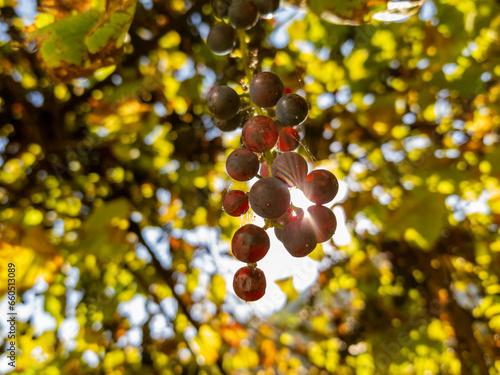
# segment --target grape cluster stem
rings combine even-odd
[[[237,33],[240,47],[245,75],[248,81],[248,82],[252,82],[253,74],[250,68],[249,57],[249,51],[248,46],[246,40],[246,35],[245,31],[241,29],[237,29]],[[261,108],[253,103],[250,99],[253,107],[259,115],[265,115]]]

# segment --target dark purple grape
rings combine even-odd
[[[234,179],[238,181],[247,181],[253,178],[257,173],[259,169],[259,162],[257,156],[252,152],[247,149],[242,148],[234,151],[229,155],[226,161],[226,170],[229,176]]]
[[[233,131],[240,127],[242,127],[244,124],[251,116],[250,111],[245,110],[240,112],[233,118],[228,120],[224,120],[217,118],[214,119],[214,125],[222,131],[227,132]]]
[[[334,199],[338,192],[339,187],[337,178],[330,172],[326,170],[315,170],[307,175],[301,188],[307,198],[312,202],[318,204],[325,204]]]
[[[239,260],[246,263],[255,263],[262,259],[267,253],[270,247],[270,240],[264,229],[252,224],[247,224],[236,231],[232,239],[232,243],[231,244],[233,255]]]
[[[240,216],[244,214],[248,211],[249,207],[249,201],[247,195],[243,191],[237,190],[232,190],[225,195],[223,199],[223,208],[226,213],[230,215],[235,217]]]
[[[309,218],[308,218],[316,235],[317,242],[320,243],[327,241],[333,236],[335,232],[337,227],[337,223],[336,218],[334,214],[331,210],[324,206],[318,205],[313,205],[308,208]]]
[[[228,15],[228,11],[232,1],[230,0],[212,0],[212,7],[215,14],[219,19],[226,18]]]
[[[299,136],[292,127],[282,127],[279,133],[279,137],[277,143],[277,147],[279,151],[286,152],[295,150],[299,146],[299,142],[300,138]]]
[[[233,288],[237,296],[242,299],[248,302],[255,301],[259,299],[265,294],[266,284],[266,280],[263,271],[258,268],[254,267],[250,267],[246,266],[239,269],[236,273],[233,280]]]
[[[307,117],[308,113],[308,105],[306,100],[301,96],[297,94],[292,93],[284,96],[279,100],[276,106],[276,115],[278,119],[282,122],[284,126],[293,126],[298,125],[305,121]]]
[[[274,161],[271,168],[272,176],[277,178],[284,182],[288,187],[301,186],[306,177],[308,170],[307,162],[302,156],[294,152],[285,152],[285,153],[278,155]]]
[[[280,217],[286,212],[290,204],[290,192],[286,185],[279,179],[273,177],[269,177],[258,180],[252,187],[249,194],[250,205],[256,214],[262,217],[271,219]]]
[[[280,0],[254,0],[255,3],[261,16],[267,16],[273,13],[279,8]]]
[[[251,0],[235,0],[230,6],[228,13],[229,20],[231,24],[234,28],[247,30],[253,27],[257,23],[258,19],[258,10],[256,4]]]
[[[228,120],[234,117],[238,114],[240,106],[240,99],[238,95],[235,90],[227,86],[216,86],[210,93],[208,97],[208,108],[214,115],[216,117],[223,120]]]
[[[284,246],[291,255],[295,257],[304,257],[311,253],[315,248],[317,244],[316,235],[310,223],[306,220],[295,220],[286,225],[281,235]]]
[[[275,73],[269,72],[261,72],[253,78],[250,84],[249,92],[251,100],[257,105],[264,108],[274,107],[283,95],[284,91],[284,86],[280,78]]]
[[[234,47],[236,39],[236,34],[234,29],[230,25],[222,24],[218,24],[211,28],[207,38],[207,44],[212,52],[218,55],[224,55],[230,53]]]
[[[271,118],[264,116],[254,116],[246,122],[242,130],[242,140],[244,144],[249,150],[260,153],[271,150],[273,148],[277,141],[279,133],[276,125]]]

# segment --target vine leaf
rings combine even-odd
[[[288,0],[288,3],[298,6],[306,11],[308,10],[317,15],[323,20],[334,24],[355,25],[360,25],[370,23],[374,20],[393,22],[401,21],[418,12],[426,0],[411,0],[407,1],[391,0],[352,0],[345,2],[340,1],[318,0]]]
[[[91,9],[85,12],[68,16],[37,29],[32,32],[28,40],[35,43],[38,50],[38,55],[51,78],[56,81],[69,82],[75,78],[91,76],[97,69],[118,64],[123,53],[123,47],[125,36],[130,26],[135,12],[136,0],[128,0],[122,1],[112,0],[107,3],[106,10],[101,7]]]

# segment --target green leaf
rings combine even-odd
[[[106,66],[115,65],[119,62],[123,51],[123,41],[132,21],[135,10],[136,0],[129,0],[122,2],[115,0],[108,3],[106,11],[97,8],[73,15],[52,23],[35,31],[30,35],[29,39],[38,43],[38,54],[49,73],[54,79],[66,82],[78,77],[89,77],[98,69]]]
[[[85,39],[85,43],[90,53],[94,54],[105,48],[110,44],[114,43],[117,48],[122,47],[125,35],[129,28],[133,18],[136,2],[131,0],[124,2],[130,5],[126,8],[122,5],[114,7],[115,9],[106,13],[103,18],[94,29],[89,33]]]

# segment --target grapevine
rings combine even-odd
[[[236,0],[232,2],[227,0],[214,0],[212,6],[215,14],[222,21],[211,28],[207,38],[207,45],[216,55],[228,55],[238,45],[246,77],[250,81],[249,88],[250,109],[245,106],[247,98],[240,97],[233,88],[223,85],[214,87],[208,95],[207,105],[214,118],[214,123],[221,131],[233,131],[241,127],[241,148],[234,150],[226,159],[226,170],[229,177],[237,181],[251,181],[255,176],[259,178],[248,191],[230,190],[223,199],[223,210],[231,216],[242,216],[251,208],[253,213],[265,219],[266,225],[262,228],[253,224],[245,224],[234,233],[231,243],[232,253],[237,260],[248,264],[236,272],[232,285],[237,296],[248,302],[258,300],[265,294],[266,280],[263,272],[256,265],[270,250],[270,241],[266,230],[273,227],[276,236],[292,257],[305,257],[315,249],[318,243],[330,240],[335,233],[337,222],[334,213],[323,205],[332,201],[338,193],[338,180],[329,170],[308,170],[307,160],[296,151],[301,143],[297,127],[302,125],[308,117],[309,107],[305,98],[295,93],[285,93],[284,84],[278,75],[269,71],[253,72],[245,31],[254,27],[261,18],[270,18],[279,7],[279,1]],[[314,205],[308,208],[306,215],[302,209],[295,207],[291,201],[290,189],[300,189]]]

